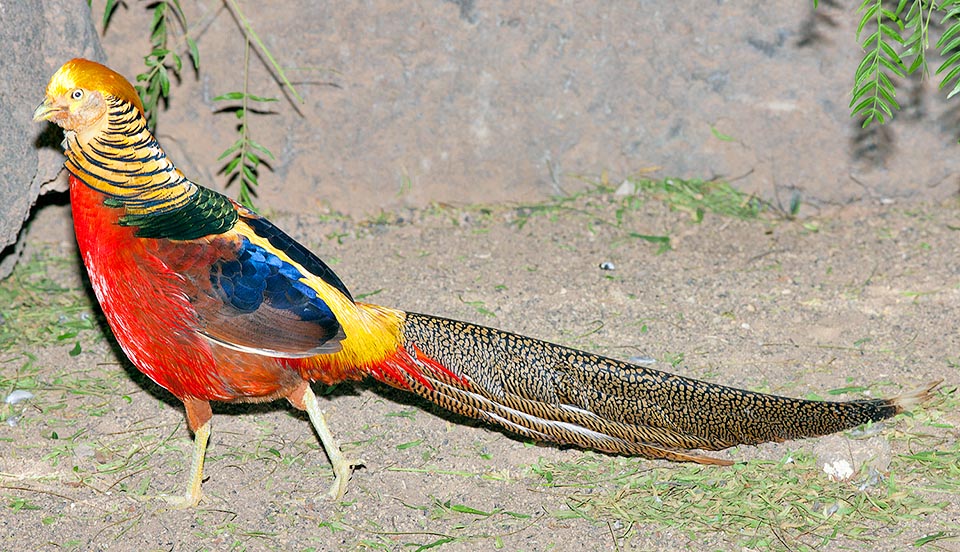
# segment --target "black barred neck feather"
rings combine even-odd
[[[167,157],[147,126],[143,116],[133,105],[113,97],[107,96],[108,109],[106,123],[103,130],[83,144],[76,134],[69,133],[66,141],[67,169],[75,176],[91,187],[122,203],[130,213],[139,214],[175,209],[186,201],[196,190],[197,186],[188,180],[183,175]]]
[[[150,238],[191,239],[224,232],[235,226],[238,216],[232,202],[221,194],[197,185],[186,178],[167,157],[146,124],[146,120],[137,108],[130,103],[108,96],[108,119],[103,131],[84,144],[72,133],[65,140],[68,171],[75,177],[106,196],[105,205],[114,208],[123,208],[125,212],[120,221],[121,225],[137,227],[137,236]]]

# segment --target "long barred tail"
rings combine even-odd
[[[926,399],[939,381],[899,398],[833,402],[809,401],[746,391],[673,375],[494,329],[416,313],[407,313],[402,328],[405,344],[403,357],[413,364],[391,372],[390,378],[379,373],[379,379],[413,392],[449,410],[497,424],[529,438],[630,455],[722,465],[732,462],[688,452],[692,449],[717,450],[740,444],[753,444],[829,434],[868,422],[886,419]]]

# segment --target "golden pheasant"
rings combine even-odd
[[[133,365],[181,400],[196,441],[187,491],[177,504],[188,506],[198,504],[211,417],[210,401],[268,401],[283,398],[308,413],[336,474],[329,495],[342,497],[353,466],[343,457],[326,424],[309,382],[333,383],[370,377],[415,393],[450,410],[497,424],[528,438],[629,455],[723,465],[731,462],[698,454],[688,449],[717,450],[737,445],[821,435],[890,417],[926,397],[932,386],[898,398],[844,402],[815,402],[756,393],[694,380],[490,328],[358,302],[324,262],[264,218],[216,192],[192,182],[176,168],[147,127],[140,98],[128,81],[111,69],[85,59],[65,63],[52,77],[33,119],[62,126],[76,238],[91,283],[112,331]]]

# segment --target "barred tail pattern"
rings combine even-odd
[[[936,383],[901,398],[830,402],[803,400],[753,392],[690,379],[494,329],[416,313],[407,313],[403,325],[406,352],[419,365],[406,378],[387,382],[408,389],[449,410],[496,424],[530,438],[623,454],[713,464],[727,464],[731,462],[696,453],[691,449],[718,450],[741,444],[753,444],[829,434],[865,423],[886,419],[925,399]]]

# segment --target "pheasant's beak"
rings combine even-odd
[[[46,98],[36,109],[33,116],[33,121],[38,122],[48,120],[56,113],[63,109],[53,103],[50,98]]]

